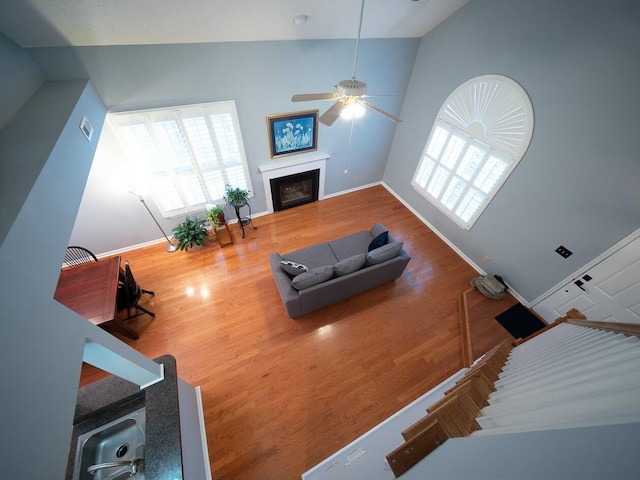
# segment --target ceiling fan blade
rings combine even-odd
[[[359,98],[364,98],[383,97],[396,97],[399,95],[393,94],[364,94],[359,96],[361,97]]]
[[[401,123],[402,121],[401,119],[363,100],[357,99],[356,100],[357,102],[371,109],[384,116],[397,123]]]
[[[293,95],[291,101],[294,102],[310,101],[317,100],[333,100],[339,98],[340,95],[336,93],[314,93],[312,94],[299,94]]]
[[[330,126],[339,118],[341,113],[345,106],[342,101],[338,101],[327,110],[324,114],[320,116],[319,121],[325,125]]]

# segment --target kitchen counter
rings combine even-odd
[[[95,382],[79,389],[78,394],[67,468],[67,480],[72,478],[78,436],[101,426],[142,407],[146,407],[145,456],[145,478],[151,479],[168,478],[175,480],[183,480],[183,470],[181,450],[181,430],[178,393],[178,381],[175,357],[169,355],[165,355],[153,360],[157,363],[164,365],[164,380],[141,390],[139,386],[115,376]]]

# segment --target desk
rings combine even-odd
[[[116,318],[117,306],[117,297],[119,278],[123,273],[120,267],[121,256],[108,258],[92,263],[73,268],[67,269],[61,271],[54,295],[54,299],[71,309],[95,325],[111,327],[130,338],[138,339],[137,333]]]

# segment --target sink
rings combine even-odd
[[[143,467],[145,436],[145,408],[143,407],[100,427],[83,434],[78,437],[74,467],[73,480],[117,480],[143,478]],[[96,469],[93,474],[88,471],[90,467],[110,463],[114,465]],[[137,473],[131,475],[133,462],[137,466]]]

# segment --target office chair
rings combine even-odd
[[[127,310],[127,319],[134,318],[145,313],[155,318],[155,313],[140,305],[139,304],[142,294],[154,295],[153,291],[142,289],[137,283],[131,271],[128,261],[125,261],[125,270],[124,275],[118,288],[117,305],[119,310],[126,308]],[[131,316],[131,309],[135,308],[135,313]]]
[[[90,251],[84,247],[76,246],[68,246],[65,253],[63,266],[66,266],[72,268],[98,261],[97,257]]]

